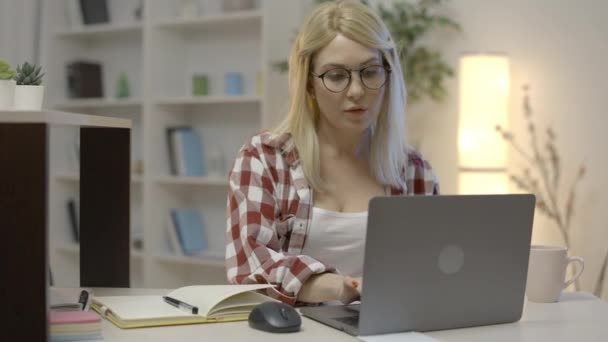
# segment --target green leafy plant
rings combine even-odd
[[[422,42],[428,34],[438,29],[446,29],[461,32],[460,25],[448,17],[438,13],[440,8],[448,0],[418,0],[414,2],[403,0],[395,0],[390,9],[381,4],[377,6],[377,11],[387,26],[396,42],[408,91],[408,103],[413,104],[427,98],[437,102],[444,100],[447,94],[444,83],[446,79],[454,76],[454,70],[443,60],[439,51]],[[274,68],[282,72],[287,70],[288,64],[285,60],[273,64]],[[316,0],[317,4],[334,0]],[[369,5],[368,1],[362,0],[363,4]]]
[[[17,65],[17,74],[15,78],[17,85],[32,85],[37,86],[41,84],[44,73],[41,73],[41,66],[35,64],[31,64],[26,62],[21,66]]]
[[[10,64],[6,61],[2,59],[0,59],[0,80],[11,80],[15,77],[16,73],[14,69],[11,68]]]

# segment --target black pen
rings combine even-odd
[[[167,303],[173,306],[188,312],[192,314],[198,314],[198,308],[195,306],[188,304],[184,302],[168,296],[163,296],[163,300]]]
[[[89,295],[88,291],[84,290],[82,290],[79,297],[78,302],[79,303],[81,304],[81,310],[85,310],[88,300]]]

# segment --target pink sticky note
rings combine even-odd
[[[50,324],[63,324],[86,323],[90,323],[99,322],[101,319],[99,315],[93,312],[87,311],[58,311],[54,312],[50,312],[49,318]]]

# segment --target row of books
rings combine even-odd
[[[226,170],[224,164],[224,155],[218,145],[211,146],[207,154],[200,134],[194,127],[185,125],[183,126],[171,126],[166,128],[166,134],[170,174],[174,176],[187,176],[191,177],[214,176],[226,176]],[[75,170],[79,170],[80,166],[80,140],[78,136],[72,140],[71,139],[68,147],[70,167]]]
[[[167,239],[170,252],[179,256],[201,256],[208,251],[208,239],[202,211],[195,208],[175,208],[170,210],[167,231]],[[79,243],[79,203],[77,199],[69,198],[66,204],[73,239],[75,243]],[[138,240],[143,240],[141,236],[132,236],[135,249],[140,249],[144,246],[141,241],[138,245]]]

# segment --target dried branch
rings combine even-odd
[[[511,175],[509,179],[520,189],[535,194],[537,209],[555,223],[566,246],[570,247],[570,229],[571,221],[575,211],[576,190],[585,173],[585,166],[581,165],[578,173],[568,190],[566,200],[563,207],[560,206],[559,196],[562,192],[560,186],[562,163],[556,143],[556,135],[550,126],[546,130],[546,142],[542,145],[533,120],[533,111],[530,104],[529,87],[524,85],[523,112],[527,126],[531,155],[516,141],[513,134],[500,126],[496,126],[496,130],[501,136],[524,160],[528,165],[523,171],[523,175]],[[578,280],[574,286],[578,291],[579,285]],[[608,263],[608,252],[607,254],[605,263]],[[545,146],[542,150],[539,146]]]

